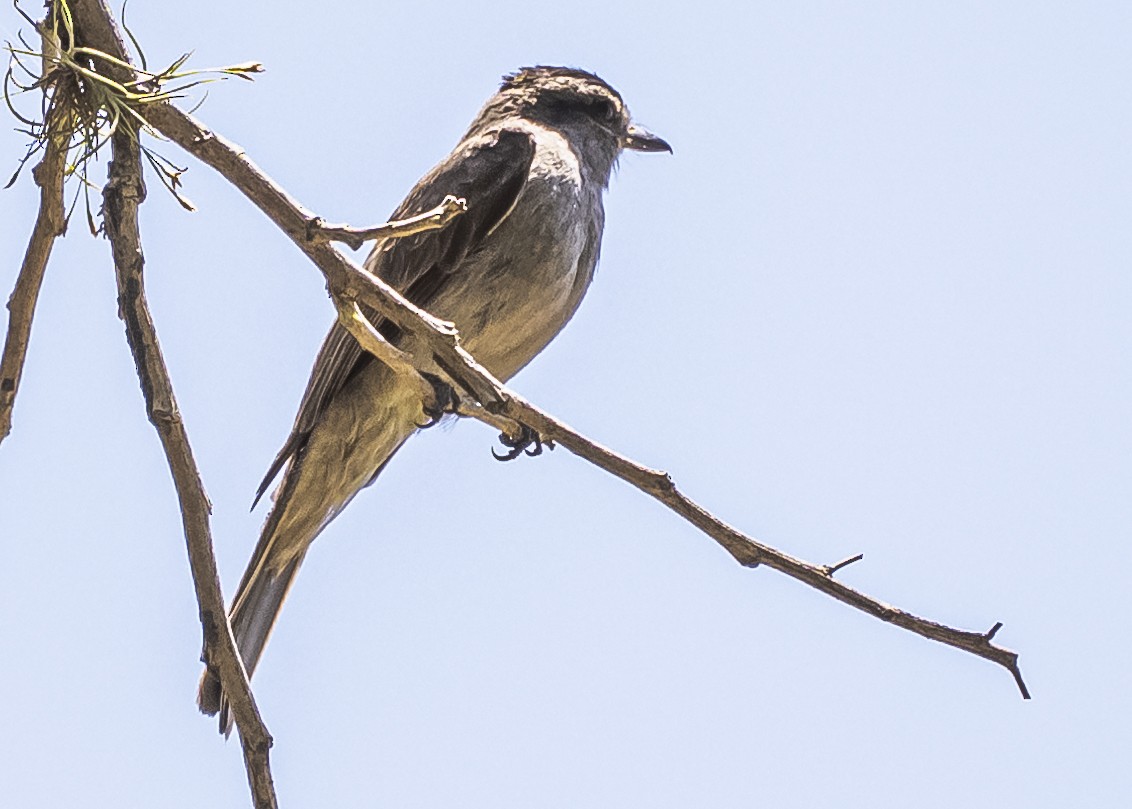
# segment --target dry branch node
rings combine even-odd
[[[333,294],[333,300],[338,312],[338,320],[351,334],[365,350],[397,374],[414,380],[422,401],[422,409],[426,414],[436,406],[436,395],[434,386],[425,378],[416,366],[411,355],[390,343],[377,329],[363,311],[351,294]]]

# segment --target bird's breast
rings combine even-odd
[[[431,307],[436,315],[456,322],[468,350],[495,375],[508,379],[539,353],[570,319],[591,281],[599,250],[603,217],[600,184],[587,182],[572,150],[559,134],[547,131],[536,138],[537,148],[528,179],[511,212],[453,275],[452,282]]]

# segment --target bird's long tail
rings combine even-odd
[[[229,618],[239,652],[249,679],[255,670],[309,546],[326,525],[350,502],[365,482],[354,482],[349,485],[326,486],[326,474],[319,474],[320,464],[305,465],[310,457],[299,457],[286,471],[256,548],[242,578],[229,613]],[[203,673],[198,690],[198,705],[204,714],[220,714],[220,730],[227,736],[232,726],[227,700],[216,673],[210,665]],[[376,472],[381,470],[407,436],[402,434],[399,442],[377,455],[384,458]]]
[[[255,669],[290,588],[311,543],[360,490],[373,481],[401,445],[418,427],[421,416],[419,395],[412,386],[398,385],[392,374],[375,363],[360,371],[328,406],[319,423],[287,467],[257,545],[236,594],[229,615],[237,644],[249,678]],[[204,714],[220,713],[221,732],[230,731],[226,700],[215,671],[211,667],[202,675],[197,702]]]
[[[308,489],[310,474],[305,476],[301,457],[286,470],[272,509],[264,524],[259,541],[244,573],[229,612],[229,619],[240,655],[249,678],[253,674],[310,543],[329,520],[320,519],[327,509],[304,507],[304,489]],[[198,707],[209,716],[220,712],[220,731],[226,734],[232,729],[227,700],[215,670],[209,665],[202,676],[198,692]]]

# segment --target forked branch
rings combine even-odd
[[[992,634],[959,630],[912,614],[864,594],[834,579],[833,573],[850,562],[823,567],[793,557],[737,531],[682,494],[666,473],[648,468],[597,444],[507,389],[461,347],[455,327],[424,313],[379,279],[370,274],[328,244],[307,238],[307,223],[314,218],[256,166],[241,149],[168,104],[153,108],[149,122],[166,136],[221,173],[272,219],[323,272],[333,298],[363,302],[428,344],[437,363],[447,371],[481,409],[467,405],[463,412],[499,428],[501,419],[531,426],[545,439],[551,439],[661,501],[723,546],[737,561],[747,566],[765,564],[853,607],[919,635],[957,648],[999,664],[1010,671],[1023,697],[1030,698],[1017,664],[1017,654],[992,644]]]
[[[514,434],[522,424],[651,495],[712,538],[745,567],[768,566],[861,611],[919,635],[992,661],[1010,671],[1024,699],[1030,696],[1018,666],[1018,655],[993,643],[1001,622],[985,632],[962,631],[915,615],[875,599],[835,579],[834,574],[860,559],[859,555],[831,565],[815,565],[761,543],[726,524],[679,491],[669,474],[644,466],[590,440],[506,388],[461,347],[456,328],[418,308],[340,252],[328,240],[340,240],[356,246],[368,238],[383,238],[443,226],[461,211],[457,200],[405,221],[360,230],[327,225],[296,202],[253,163],[244,152],[168,102],[155,101],[146,105],[145,122],[223,175],[274,221],[323,272],[341,320],[368,351],[401,373],[419,378],[422,401],[427,404],[432,388],[420,375],[418,360],[385,341],[358,304],[364,304],[423,341],[435,360],[463,391],[460,412]],[[219,674],[241,737],[249,780],[257,808],[277,805],[267,756],[272,742],[259,714],[226,617],[212,547],[209,524],[210,507],[195,464],[144,296],[137,207],[144,197],[138,144],[133,128],[124,128],[113,135],[111,174],[104,193],[106,234],[111,238],[119,287],[119,302],[150,417],[160,435],[177,489],[204,634],[207,664]],[[66,160],[66,147],[49,145],[35,175],[42,189],[40,215],[9,308],[12,314],[0,372],[0,440],[8,433],[12,403],[19,380],[36,296],[54,237],[63,230],[62,185]],[[127,50],[103,0],[70,0],[81,44],[111,56],[102,66],[116,81],[137,82]]]
[[[397,220],[366,228],[357,228],[345,225],[330,225],[317,218],[310,220],[308,227],[308,238],[312,239],[323,238],[329,241],[337,241],[345,243],[355,250],[359,249],[365,242],[383,238],[394,237],[400,238],[445,227],[453,218],[467,211],[466,200],[449,195],[435,208],[403,220]]]
[[[146,113],[150,125],[226,177],[284,231],[324,274],[342,319],[368,348],[410,374],[415,361],[389,344],[381,345],[380,336],[355,305],[363,302],[405,330],[426,341],[435,361],[445,368],[471,401],[463,411],[496,427],[519,422],[653,496],[707,534],[745,566],[767,565],[855,608],[914,633],[992,661],[1010,671],[1023,697],[1030,698],[1017,663],[1017,654],[992,643],[1001,623],[986,632],[963,631],[923,618],[873,598],[836,580],[833,575],[856,558],[830,565],[814,565],[759,542],[728,525],[679,492],[668,474],[639,464],[588,439],[504,387],[462,348],[455,327],[422,311],[326,242],[325,227],[265,174],[236,146],[169,104],[154,104]],[[103,7],[99,0],[75,0],[76,7]],[[113,43],[99,41],[99,47],[113,47]]]

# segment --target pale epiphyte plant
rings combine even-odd
[[[186,171],[141,141],[140,134],[161,138],[145,121],[146,106],[185,97],[191,88],[233,76],[249,80],[264,69],[258,61],[211,69],[185,69],[190,53],[184,54],[161,71],[149,71],[143,51],[124,21],[125,5],[122,10],[123,27],[138,53],[140,69],[104,52],[77,44],[73,17],[66,0],[53,1],[43,22],[31,19],[14,0],[15,9],[40,35],[41,47],[37,50],[19,34],[20,46],[6,43],[10,58],[3,84],[3,95],[8,108],[20,123],[16,130],[30,137],[28,148],[5,187],[13,185],[27,162],[49,146],[66,151],[66,177],[77,177],[86,203],[87,220],[93,234],[97,232],[89,200],[91,163],[115,134],[124,131],[139,142],[139,148],[164,185],[187,210],[195,209],[181,191],[181,175]],[[36,91],[41,101],[38,114],[24,114],[17,109],[16,98]],[[109,73],[136,77],[126,81],[115,80]],[[67,214],[68,219],[78,198],[78,189]]]

